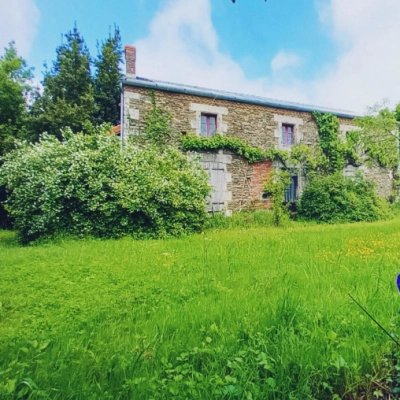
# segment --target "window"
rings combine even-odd
[[[208,114],[202,114],[201,117],[201,136],[206,137],[213,137],[215,134],[217,127],[217,117],[216,115]]]
[[[282,144],[288,146],[292,146],[290,145],[294,144],[294,134],[293,136],[294,126],[292,125],[286,124],[282,124]]]
[[[293,202],[296,200],[297,196],[298,181],[298,177],[296,176],[292,176],[291,179],[291,183],[288,189],[286,190],[285,195],[285,201],[286,203]]]

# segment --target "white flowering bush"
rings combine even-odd
[[[15,221],[14,225],[23,243],[59,233],[78,235],[92,235],[98,237],[117,237],[129,233],[137,237],[161,237],[190,233],[201,229],[206,219],[205,199],[210,189],[207,176],[196,160],[189,159],[178,150],[170,147],[161,150],[154,146],[138,147],[127,141],[121,150],[119,139],[108,134],[107,129],[99,128],[97,132],[91,135],[64,133],[65,140],[61,142],[49,135],[43,135],[37,144],[20,143],[16,149],[4,157],[0,173],[0,184],[7,186],[8,196],[6,208]]]

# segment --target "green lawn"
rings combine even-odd
[[[364,305],[391,333],[400,334],[399,323],[400,296],[395,285],[395,278],[400,269],[400,219],[385,222],[327,226],[293,224],[286,228],[232,228],[228,230],[210,230],[203,234],[177,239],[153,241],[115,240],[65,240],[28,247],[18,246],[13,233],[0,231],[0,398],[97,399],[328,399],[351,398],[362,386],[370,396],[377,387],[371,384],[388,373],[384,363],[396,346],[348,297],[349,292]]]

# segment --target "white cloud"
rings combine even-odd
[[[293,53],[290,53],[283,50],[280,50],[275,56],[272,60],[271,63],[271,67],[272,71],[276,73],[277,72],[283,69],[285,69],[289,67],[296,67],[300,65],[301,61],[299,56]]]
[[[313,96],[318,103],[361,111],[365,111],[366,106],[370,105],[389,97],[394,105],[400,101],[400,54],[399,50],[400,26],[399,22],[400,10],[400,2],[396,0],[331,0],[329,6],[322,11],[321,15],[324,21],[332,30],[333,37],[342,50],[335,65],[331,66],[330,71],[321,79],[313,83]]]
[[[289,92],[287,88],[282,88],[280,84],[280,75],[275,76],[273,81],[268,77],[253,80],[246,78],[245,73],[237,62],[235,62],[229,54],[225,54],[220,51],[218,45],[218,37],[212,23],[210,0],[169,0],[164,2],[164,6],[154,17],[150,26],[150,32],[148,36],[134,43],[137,49],[137,66],[136,71],[139,76],[179,83],[190,84],[204,87],[244,93],[255,94],[282,99],[298,101],[305,101],[304,91],[290,89],[290,96],[285,98]],[[299,63],[295,55],[282,52],[275,63],[284,69],[286,74],[288,68],[283,68]],[[287,58],[286,63],[283,57]]]
[[[222,89],[233,89],[232,81],[239,84],[245,80],[243,71],[229,56],[221,53],[218,49],[218,38],[211,21],[210,0],[170,0],[164,4],[163,9],[157,13],[151,23],[149,36],[136,42],[137,52],[137,75],[158,79]]]
[[[397,20],[400,13],[400,0],[314,0],[318,2],[324,1],[325,6],[320,8],[321,23],[325,24],[338,48],[338,55],[334,64],[322,66],[318,79],[305,81],[297,78],[293,72],[303,61],[296,54],[282,50],[271,59],[271,74],[258,79],[248,79],[240,66],[231,56],[220,51],[218,43],[218,36],[212,24],[210,0],[166,0],[151,22],[149,35],[133,44],[137,47],[137,72],[139,76],[206,87],[260,95],[290,101],[294,101],[362,112],[365,107],[385,98],[391,98],[394,104],[400,100],[400,55],[399,51],[400,25]]]
[[[3,54],[3,48],[8,46],[9,42],[14,41],[18,50],[18,54],[26,58],[28,57],[31,46],[37,31],[37,26],[40,18],[40,14],[34,0],[0,0],[0,53]]]

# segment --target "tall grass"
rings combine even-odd
[[[354,398],[362,386],[366,395],[372,396],[372,382],[387,373],[381,361],[393,350],[393,344],[348,297],[349,292],[392,333],[398,334],[400,300],[395,286],[400,250],[400,220],[379,223],[326,226],[305,226],[290,224],[286,228],[258,227],[222,229],[211,229],[200,235],[162,241],[104,240],[66,240],[29,247],[20,247],[10,232],[0,232],[0,398],[22,397],[60,399],[216,399],[313,399]]]

